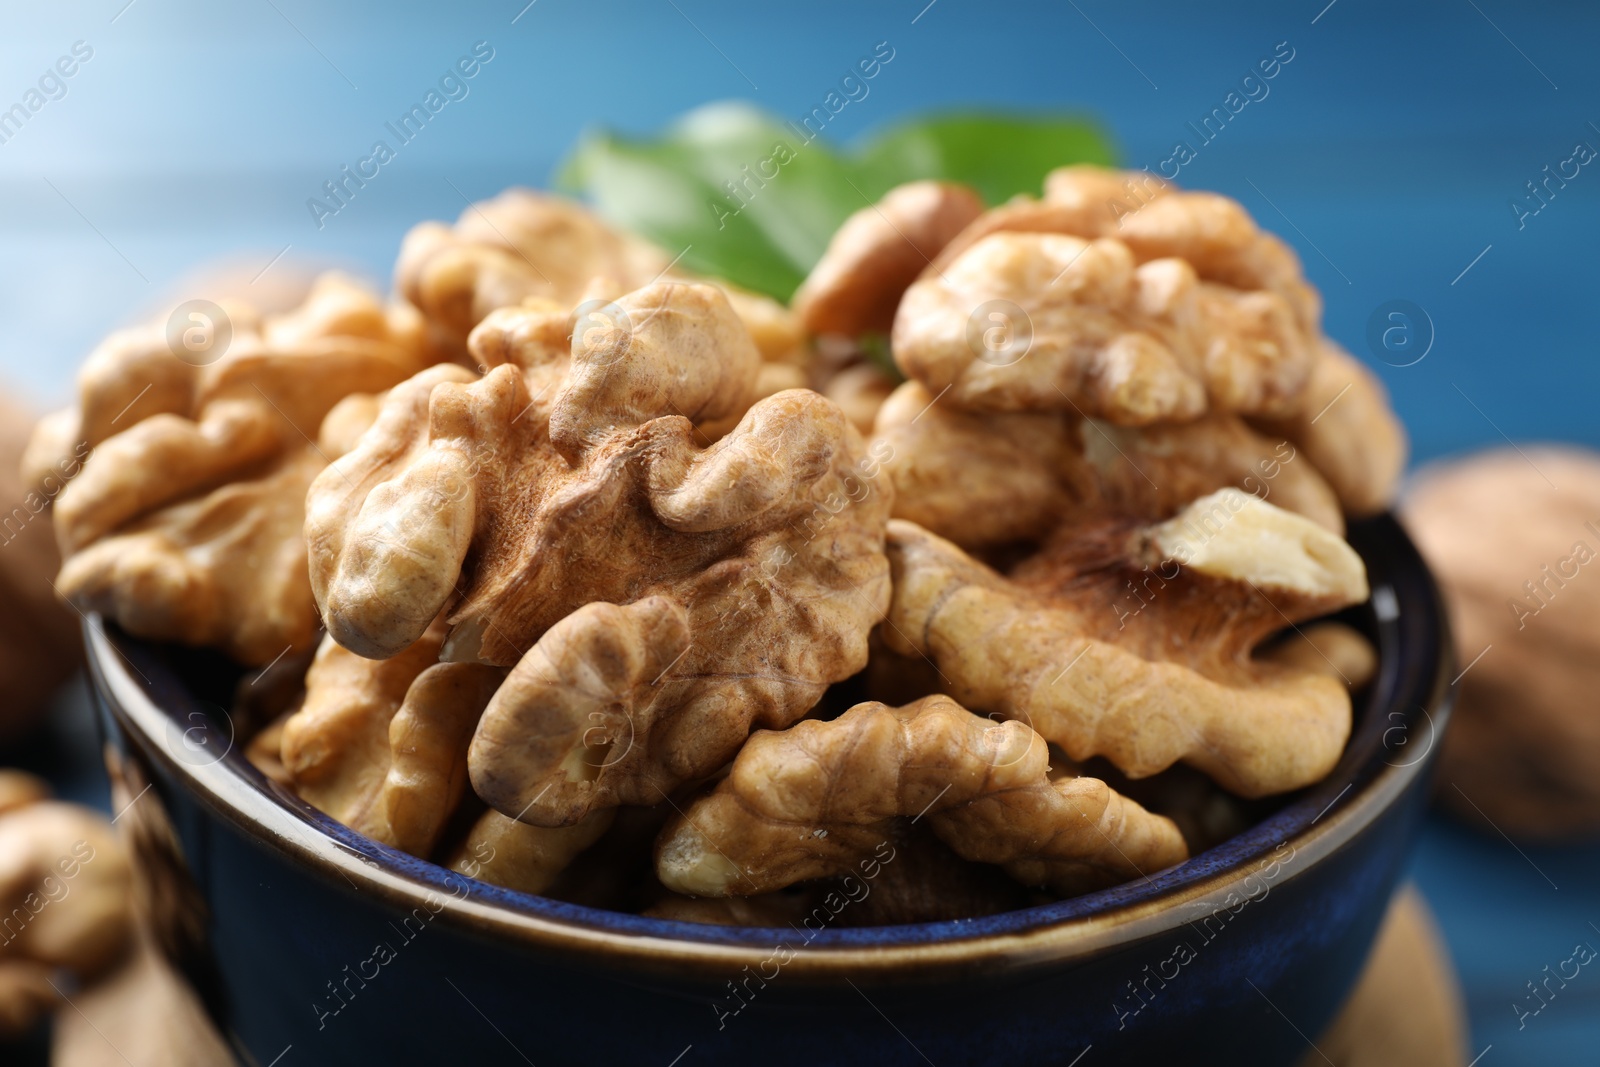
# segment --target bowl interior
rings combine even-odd
[[[1395,781],[1410,779],[1425,762],[1444,723],[1443,692],[1450,655],[1439,599],[1430,576],[1404,531],[1391,516],[1352,522],[1347,537],[1367,563],[1372,599],[1338,616],[1373,639],[1379,651],[1379,674],[1357,697],[1353,732],[1339,765],[1323,782],[1277,799],[1275,810],[1243,832],[1173,868],[1133,882],[1057,902],[971,919],[891,926],[826,928],[807,941],[814,949],[880,947],[1010,935],[1151,905],[1255,865],[1276,847],[1327,827],[1396,792]],[[330,848],[425,892],[459,897],[465,888],[477,902],[513,915],[630,936],[719,945],[758,946],[772,942],[770,930],[678,922],[575,905],[480,882],[384,846],[339,824],[263,776],[245,757],[221,708],[229,703],[239,669],[213,655],[139,641],[94,618],[88,626],[88,644],[98,682],[114,703],[140,702],[163,718],[162,736],[154,736],[154,719],[133,718],[147,749],[215,809],[263,837],[303,836],[326,855]],[[181,739],[197,725],[227,742],[221,759],[183,759]],[[270,815],[274,834],[260,832]]]

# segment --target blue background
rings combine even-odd
[[[542,184],[580,131],[596,122],[643,134],[702,102],[739,96],[795,119],[819,103],[856,59],[888,40],[896,58],[828,128],[840,140],[925,108],[981,104],[1082,111],[1103,121],[1128,164],[1156,166],[1254,65],[1285,40],[1296,54],[1269,86],[1183,169],[1179,181],[1231,194],[1296,247],[1326,299],[1328,332],[1368,358],[1368,322],[1387,301],[1408,300],[1425,311],[1435,337],[1426,358],[1406,368],[1375,361],[1423,459],[1512,439],[1597,442],[1591,308],[1600,165],[1587,166],[1521,227],[1510,203],[1583,140],[1600,148],[1600,10],[1575,4],[1514,5],[1507,0],[1398,4],[1364,0],[1283,4],[1004,5],[955,0],[777,6],[716,0],[647,0],[629,5],[548,0],[438,5],[356,3],[328,11],[306,0],[103,0],[0,8],[0,108],[8,107],[80,39],[95,54],[0,152],[0,375],[40,405],[67,401],[74,367],[105,330],[184,293],[173,284],[196,264],[232,258],[249,277],[273,260],[347,264],[385,278],[403,230],[421,218],[454,218],[464,203],[514,183]],[[1595,1061],[1600,1042],[1600,975],[1586,972],[1519,1033],[1511,1002],[1582,939],[1600,943],[1600,856],[1594,850],[1514,848],[1487,826],[1440,821],[1431,826],[1415,871],[1438,912],[1468,991],[1480,1063]],[[480,39],[496,50],[463,100],[452,103],[344,210],[318,230],[304,203]]]

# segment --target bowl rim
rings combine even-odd
[[[1379,646],[1379,673],[1367,689],[1367,706],[1336,770],[1261,822],[1183,864],[1130,883],[1078,897],[977,919],[889,926],[825,928],[795,947],[800,928],[732,927],[659,919],[574,905],[490,885],[386,847],[341,825],[264,776],[231,741],[221,757],[205,762],[178,759],[173,744],[199,705],[172,670],[159,665],[152,646],[114,630],[97,613],[84,617],[85,644],[96,701],[130,745],[241,834],[340,891],[375,898],[403,912],[426,906],[444,924],[481,937],[518,942],[531,950],[569,958],[583,966],[716,979],[772,964],[785,944],[791,952],[781,968],[801,981],[873,980],[936,981],[956,973],[1025,972],[1165,934],[1205,914],[1267,895],[1259,886],[1302,878],[1318,861],[1344,847],[1388,810],[1431,765],[1451,710],[1453,687],[1446,683],[1454,658],[1438,588],[1408,536],[1391,514],[1351,523],[1349,537],[1376,576],[1368,604]],[[155,685],[133,659],[143,659],[173,692],[165,708],[149,691]],[[1383,757],[1400,753],[1415,727],[1427,742],[1421,756],[1397,760]],[[1358,737],[1382,739],[1376,751],[1357,753]],[[1291,852],[1275,860],[1267,845]],[[1375,552],[1388,562],[1374,569]]]

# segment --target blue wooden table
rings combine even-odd
[[[539,184],[582,128],[597,122],[644,133],[703,101],[741,96],[789,117],[811,110],[859,57],[887,41],[896,59],[829,126],[841,140],[918,109],[974,104],[1080,109],[1105,121],[1129,164],[1179,170],[1180,182],[1230,193],[1297,248],[1326,299],[1328,331],[1378,367],[1424,459],[1516,438],[1600,442],[1592,312],[1600,171],[1585,158],[1600,148],[1600,8],[1474,0],[1399,5],[1368,0],[1225,4],[1075,2],[1007,5],[956,0],[774,6],[706,0],[347,4],[332,12],[308,0],[102,0],[8,6],[0,15],[0,112],[20,102],[28,113],[0,129],[0,375],[43,404],[66,400],[75,364],[105,330],[163,299],[187,267],[228,254],[253,273],[274,262],[340,262],[384,276],[405,227],[517,182]],[[1600,931],[1600,850],[1514,848],[1488,826],[1431,825],[1414,872],[1437,909],[1469,993],[1480,1063],[1600,1061],[1600,974],[1586,969],[1536,1016],[1517,1018],[1532,982]],[[319,226],[304,203],[478,41],[494,55],[454,101],[342,210]],[[1196,132],[1258,60],[1292,55],[1241,111]],[[1411,347],[1375,345],[1399,300],[1406,302]]]

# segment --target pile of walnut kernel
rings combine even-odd
[[[1152,874],[1244,827],[1257,800],[1314,783],[1333,767],[1351,730],[1351,690],[1372,675],[1375,653],[1354,630],[1318,619],[1368,597],[1364,565],[1342,538],[1344,518],[1387,507],[1404,458],[1404,440],[1375,378],[1320,333],[1320,304],[1292,252],[1229,199],[1091,167],[1050,174],[1043,194],[987,210],[968,188],[926,181],[901,186],[846,221],[790,306],[676,269],[671,256],[563,199],[517,190],[411,232],[401,250],[391,304],[337,274],[320,278],[297,309],[272,314],[228,304],[234,339],[223,357],[200,367],[173,357],[160,324],[112,335],[82,370],[79,406],[42,424],[27,461],[41,472],[85,442],[94,451],[55,501],[63,595],[140,637],[220,648],[256,673],[235,719],[254,727],[249,759],[323,812],[380,842],[506,887],[689,921],[773,924],[824,908],[841,925],[981,915]]]

